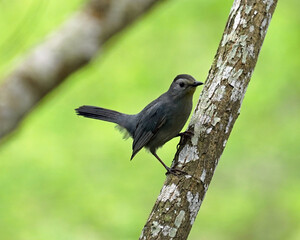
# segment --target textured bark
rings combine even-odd
[[[222,153],[233,126],[239,114],[241,105],[250,79],[257,61],[258,56],[271,19],[278,0],[235,0],[232,7],[221,41],[196,108],[189,125],[188,130],[194,132],[194,136],[178,149],[172,165],[188,173],[186,176],[180,176],[168,175],[140,237],[140,239],[187,239],[189,233],[197,215]]]
[[[107,40],[113,35],[117,33],[146,11],[159,0],[90,0],[87,5],[64,24],[58,31],[53,34],[43,43],[35,48],[19,66],[4,81],[0,88],[0,139],[15,128],[19,122],[38,102],[43,97],[71,74],[81,67],[88,63],[97,53],[103,44]]]

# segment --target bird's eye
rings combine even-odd
[[[182,88],[186,85],[182,82],[179,84],[181,88]]]

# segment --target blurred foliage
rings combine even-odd
[[[48,95],[23,122],[18,130],[0,147],[0,238],[7,240],[41,239],[52,240],[137,239],[165,179],[164,170],[154,157],[142,150],[131,163],[131,140],[122,141],[119,133],[113,129],[113,124],[77,117],[73,109],[83,104],[96,105],[134,114],[167,89],[174,76],[180,73],[189,73],[199,80],[205,79],[219,42],[231,7],[232,1],[175,0],[163,3],[122,33],[110,40],[101,54],[89,65],[72,76],[58,88]],[[299,54],[300,30],[299,0],[279,1],[264,43],[259,60],[246,94],[240,116],[235,125],[211,185],[191,233],[189,239],[225,240],[238,239],[277,240],[300,240],[300,162],[300,128],[299,124],[300,110]],[[83,0],[48,1],[26,0],[1,0],[0,5],[0,76],[4,77],[32,47],[42,41],[48,33],[56,28],[83,4]],[[159,151],[159,155],[170,165],[178,139],[174,139]]]

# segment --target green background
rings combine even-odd
[[[136,113],[167,89],[173,78],[180,73],[189,73],[199,80],[204,82],[214,57],[233,1],[175,0],[163,3],[122,33],[110,40],[101,53],[89,65],[72,75],[61,85],[47,96],[21,124],[18,130],[0,146],[0,240],[56,240],[137,239],[156,199],[165,178],[164,170],[154,157],[143,150],[130,162],[132,140],[122,141],[122,135],[114,129],[113,124],[77,117],[73,109],[84,104],[95,105],[130,113]],[[279,240],[300,240],[300,108],[299,55],[300,29],[299,0],[279,1],[267,35],[259,59],[244,100],[240,116],[235,125],[190,235],[189,239],[225,240],[238,239]],[[30,49],[44,40],[46,35],[56,28],[83,4],[82,0],[47,1],[29,0],[1,0],[0,6],[0,75],[2,79],[9,73]],[[178,139],[174,139],[157,152],[169,166],[173,157]],[[195,103],[201,90],[197,89]]]

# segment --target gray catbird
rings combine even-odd
[[[103,108],[91,106],[82,106],[76,109],[77,114],[85,117],[97,119],[115,123],[126,130],[133,139],[132,149],[133,149],[131,159],[144,147],[150,150],[150,151],[161,163],[164,166],[168,173],[175,173],[180,170],[170,168],[160,159],[156,153],[156,150],[174,137],[179,136],[179,133],[185,124],[189,116],[192,109],[192,98],[197,86],[204,84],[197,81],[191,76],[187,74],[181,74],[176,76],[171,85],[169,90],[146,106],[140,113],[133,115],[124,114],[119,112]]]

